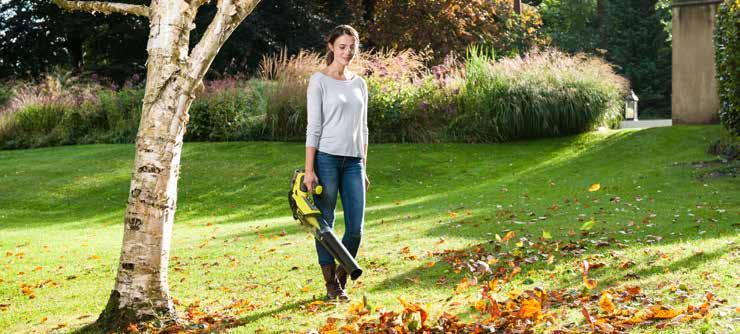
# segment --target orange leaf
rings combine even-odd
[[[509,300],[508,302],[507,300],[504,306],[505,306],[505,310],[508,312],[512,312],[512,313],[516,311],[517,307],[516,303],[512,302],[514,301]]]
[[[404,312],[412,312],[410,313],[418,312],[420,315],[421,320],[420,324],[423,329],[423,327],[428,315],[427,311],[421,306],[419,304],[406,302],[406,301],[399,297],[398,298],[399,302],[403,305],[405,309]]]
[[[626,261],[619,265],[620,269],[626,269],[636,264],[632,261]]]
[[[601,188],[600,183],[595,183],[591,185],[588,190],[589,192],[593,192],[597,191]]]
[[[487,303],[485,299],[481,299],[477,301],[476,301],[474,305],[473,306],[477,311],[481,312],[486,310]]]
[[[598,283],[596,280],[592,279],[590,279],[584,276],[583,279],[583,281],[585,285],[588,289],[593,289],[597,287]]]
[[[593,263],[589,264],[589,270],[593,270],[601,268],[605,266],[605,264],[603,263]]]
[[[638,286],[628,286],[630,287],[626,287],[625,291],[632,295],[637,295],[641,293],[641,288]]]
[[[615,308],[611,295],[607,292],[603,292],[601,297],[599,301],[599,305],[603,312],[608,313],[608,314],[613,312]]]
[[[21,290],[23,294],[28,296],[33,294],[33,288],[24,284],[21,288]]]
[[[518,266],[514,268],[510,274],[506,277],[504,281],[507,282],[516,275],[521,272],[521,267]]]
[[[328,319],[327,317],[327,322],[319,331],[320,333],[325,334],[330,334],[339,333],[337,329],[336,328],[336,321],[339,319],[330,317]]]
[[[349,307],[348,308],[347,313],[353,315],[360,315],[367,314],[368,312],[363,300],[360,301],[355,303],[351,303]]]
[[[509,231],[509,232],[505,234],[506,235],[502,238],[502,242],[506,242],[515,237],[515,232],[513,231]]]
[[[127,327],[127,331],[130,333],[139,333],[139,331],[138,326],[134,323],[130,323]]]
[[[340,328],[342,331],[342,333],[357,333],[358,331],[358,326],[355,324],[346,324]]]
[[[655,305],[650,307],[650,311],[652,311],[653,315],[654,318],[661,319],[671,319],[683,313],[679,310],[675,310],[665,306],[659,305]]]
[[[498,290],[498,286],[499,282],[497,279],[490,280],[488,285],[490,290],[495,292],[496,291]]]
[[[538,315],[541,310],[541,306],[538,300],[532,299],[527,299],[522,301],[522,304],[518,314],[519,318],[534,318]]]
[[[490,295],[486,294],[486,298],[490,301],[491,304],[490,313],[492,317],[496,318],[501,316],[501,312],[498,304]]]

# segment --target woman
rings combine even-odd
[[[359,35],[355,29],[347,25],[340,25],[332,31],[327,41],[327,67],[311,76],[307,91],[307,121],[304,183],[311,193],[316,184],[321,183],[324,190],[320,196],[315,196],[316,203],[322,213],[322,223],[332,227],[335,219],[334,213],[339,192],[344,209],[345,231],[341,241],[352,256],[356,256],[361,240],[364,220],[365,194],[369,186],[369,182],[366,172],[368,140],[367,113],[368,92],[366,82],[356,74],[349,71],[348,67],[359,51]],[[341,266],[337,267],[331,254],[317,241],[316,248],[329,299],[350,300],[346,292],[347,273]]]

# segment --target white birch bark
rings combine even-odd
[[[114,12],[148,16],[150,20],[150,31],[148,43],[147,77],[140,124],[136,140],[136,154],[125,218],[123,243],[115,285],[105,310],[101,314],[97,322],[101,327],[113,329],[156,318],[174,320],[175,312],[169,292],[167,274],[171,238],[177,201],[177,186],[183,137],[189,117],[188,111],[194,98],[194,90],[201,82],[219,49],[234,30],[254,8],[260,0],[219,0],[217,13],[202,38],[189,54],[189,34],[198,8],[207,0],[153,0],[149,6],[136,6],[102,2],[90,2],[54,0],[63,9],[108,13]]]

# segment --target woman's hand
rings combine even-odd
[[[314,190],[314,186],[318,184],[319,182],[318,178],[315,173],[314,171],[306,171],[305,173],[303,182],[306,187],[308,191],[308,193],[313,193]]]
[[[365,186],[365,190],[368,191],[370,184],[370,183],[369,179],[367,175],[366,174],[364,178]]]

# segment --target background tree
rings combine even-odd
[[[418,1],[402,1],[378,0],[374,2],[372,20],[367,26],[370,39],[375,46],[400,49],[411,48],[417,50],[431,49],[437,61],[453,51],[463,55],[470,44],[479,44],[493,47],[498,55],[522,52],[542,41],[539,29],[542,22],[535,9],[524,4],[521,15],[515,15],[511,0],[484,0]]]
[[[219,50],[231,34],[255,7],[259,0],[220,0],[216,2],[217,11],[196,45],[190,48],[190,35],[199,8],[207,0],[153,0],[149,6],[105,2],[54,0],[57,5],[67,10],[77,10],[107,14],[120,13],[149,17],[150,29],[147,47],[147,76],[140,123],[136,141],[135,160],[124,224],[123,245],[115,285],[105,309],[95,323],[106,329],[120,329],[131,323],[138,323],[156,318],[170,321],[175,319],[175,312],[168,285],[168,266],[171,236],[177,200],[177,186],[183,137],[189,117],[188,110],[205,75]]]
[[[354,1],[326,0],[311,1],[291,0],[265,0],[258,5],[254,11],[234,33],[223,47],[214,61],[213,68],[215,73],[234,73],[254,74],[263,55],[277,53],[285,49],[288,55],[296,55],[301,49],[312,50],[322,50],[326,48],[324,35],[340,24],[353,24],[359,21],[360,7]],[[205,26],[203,22],[208,22],[216,11],[215,4],[205,6],[196,19],[197,27]],[[197,38],[204,31],[197,28],[192,35]]]
[[[130,80],[135,73],[143,76],[145,70],[148,23],[146,19],[133,15],[104,16],[73,12],[62,12],[47,0],[17,0],[0,5],[0,78],[34,79],[56,68],[66,69],[111,80],[119,85]],[[325,48],[323,35],[337,25],[347,23],[358,23],[362,4],[358,1],[323,0],[311,1],[288,0],[264,0],[258,5],[253,12],[224,45],[214,61],[208,76],[213,77],[223,73],[233,73],[254,74],[262,55],[280,52],[284,47],[290,55],[296,54],[300,49],[321,50]],[[217,10],[216,2],[210,2],[203,5],[196,17],[195,28],[192,32],[195,41],[202,36]],[[122,3],[141,5],[147,2],[142,0],[121,0]]]
[[[83,13],[61,12],[52,2],[45,0],[20,0],[0,4],[0,55],[0,78],[16,77],[25,79],[37,77],[57,67],[69,69],[76,73],[86,71],[121,82],[134,73],[143,73],[146,56],[145,48],[147,38],[148,24],[146,20],[134,15],[121,15],[106,17],[102,15],[95,16]],[[128,2],[132,4],[143,4],[141,0]]]
[[[603,56],[617,66],[617,71],[629,79],[633,89],[640,98],[640,116],[670,118],[671,66],[671,47],[670,36],[666,27],[671,18],[670,7],[666,0],[615,0],[611,1],[595,0],[543,0],[538,7],[543,19],[543,31],[551,40],[552,44],[571,53],[584,52]]]
[[[544,33],[551,38],[553,44],[565,51],[572,53],[583,52],[594,52],[597,46],[599,31],[597,28],[597,21],[596,0],[572,0],[568,1],[554,0],[545,0],[537,7],[542,17]]]
[[[604,2],[604,15],[600,29],[599,48],[606,50],[606,59],[619,66],[617,71],[629,79],[633,89],[640,97],[641,114],[655,117],[670,118],[671,70],[671,44],[662,22],[670,19],[670,12],[666,10],[660,11],[656,10],[657,0],[613,0]]]

